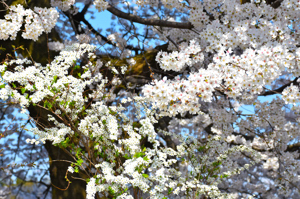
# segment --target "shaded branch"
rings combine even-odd
[[[291,81],[288,83],[274,90],[267,91],[261,94],[258,95],[260,96],[265,96],[277,94],[281,94],[283,90],[292,84],[297,85],[298,83],[297,81],[299,77],[296,78],[292,81]]]
[[[92,3],[92,1],[90,0],[84,7],[80,13],[83,15],[85,15],[88,9]]]
[[[189,22],[182,23],[178,22],[165,21],[154,19],[145,19],[138,16],[132,14],[126,13],[110,5],[109,4],[107,10],[118,17],[142,24],[147,25],[158,26],[162,27],[166,27],[182,29],[192,29],[193,27],[193,25]]]
[[[136,84],[141,84],[143,85],[148,83],[152,80],[148,78],[148,79],[143,76],[137,75],[132,75],[130,76],[126,76],[125,79],[126,82],[130,82]]]
[[[102,40],[106,42],[108,44],[112,45],[116,47],[116,44],[107,39],[107,38],[94,29],[92,25],[83,17],[84,18],[80,19],[86,26],[87,24],[87,26],[91,32],[95,34],[96,36],[100,36]],[[125,45],[125,48],[130,50],[139,51],[142,49],[138,48],[137,48],[131,45],[127,45],[126,47]]]

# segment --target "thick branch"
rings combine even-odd
[[[87,3],[86,4],[80,13],[84,15],[85,15],[88,9],[92,3],[92,1],[91,0]]]
[[[298,77],[296,78],[292,81],[291,81],[288,83],[274,90],[272,90],[265,92],[261,94],[258,95],[260,96],[265,96],[277,94],[281,94],[284,89],[292,84],[296,85],[298,84],[297,79],[298,81]]]
[[[137,75],[133,75],[125,77],[125,81],[128,82],[130,82],[136,84],[142,84],[142,85],[146,84],[152,80],[150,79],[148,79],[143,76]]]
[[[132,14],[126,13],[110,5],[109,5],[107,9],[108,11],[117,16],[121,18],[129,20],[133,22],[136,22],[141,24],[155,26],[166,27],[182,29],[192,29],[193,27],[193,25],[189,22],[183,23],[177,22],[165,21],[153,19],[145,19],[138,16]]]
[[[283,0],[274,0],[276,1],[272,0],[267,0],[266,2],[272,6],[272,7],[276,9],[277,8],[280,6]]]

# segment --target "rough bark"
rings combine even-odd
[[[67,170],[70,165],[70,162],[74,162],[74,159],[64,150],[57,146],[54,146],[51,141],[47,141],[44,145],[47,151],[49,156],[49,160],[50,168],[49,167],[51,183],[52,191],[52,199],[77,199],[86,198],[86,181],[81,180],[77,178],[85,179],[85,175],[83,173],[75,174],[68,174],[68,178],[71,182],[70,184],[65,178]],[[37,106],[32,106],[32,105],[28,108],[31,117],[35,119],[39,128],[49,128],[55,126],[48,121],[48,116],[47,116],[50,112]]]
[[[50,173],[52,189],[52,198],[55,199],[82,199],[86,198],[86,192],[85,190],[86,186],[86,182],[78,179],[74,179],[73,177],[80,178],[82,178],[82,173],[77,174],[73,175],[72,173],[72,176],[68,175],[68,179],[72,182],[70,184],[66,181],[65,176],[69,165],[71,164],[65,161],[74,161],[65,151],[58,147],[53,146],[51,142],[47,141],[44,145],[48,152],[50,161]]]

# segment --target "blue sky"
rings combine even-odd
[[[94,13],[92,16],[89,12],[86,16],[86,19],[92,24],[94,28],[102,28],[102,34],[104,33],[106,29],[111,27],[110,25],[113,20],[111,20],[111,19],[112,14],[111,13],[107,11],[99,12],[93,7],[95,6],[92,6],[88,9],[94,12]],[[83,4],[79,3],[77,4],[80,10],[84,7]]]

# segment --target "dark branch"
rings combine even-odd
[[[87,24],[88,29],[97,36],[100,36],[102,40],[106,42],[108,44],[112,45],[116,47],[116,44],[107,39],[107,38],[94,29],[92,25],[83,17],[84,18],[80,20],[83,22],[86,26]],[[126,47],[125,45],[125,48],[130,50],[139,51],[142,49],[138,48],[137,48],[131,45],[127,45]]]
[[[189,22],[183,23],[177,22],[165,21],[153,19],[145,19],[138,16],[132,14],[126,13],[110,5],[109,5],[107,9],[108,11],[117,16],[121,18],[129,20],[133,22],[136,22],[141,24],[148,25],[164,27],[168,27],[182,29],[192,29],[193,27],[193,25]]]
[[[288,83],[274,90],[267,91],[261,94],[258,95],[260,96],[265,96],[277,94],[281,94],[284,89],[292,84],[296,85],[298,84],[297,81],[299,77],[296,78],[292,81],[291,81]]]
[[[136,84],[141,84],[143,85],[148,83],[152,80],[151,79],[147,79],[143,76],[137,75],[134,75],[130,76],[126,76],[125,79],[126,82],[130,82]]]
[[[88,9],[92,3],[92,1],[90,0],[84,7],[80,13],[83,15],[85,15]]]
[[[82,32],[84,31],[80,31],[78,27],[80,24],[80,22],[83,22],[86,26],[87,24],[88,29],[97,36],[100,36],[102,40],[106,42],[108,44],[112,45],[116,47],[116,44],[107,39],[106,37],[102,35],[97,31],[94,28],[85,18],[84,15],[87,11],[87,10],[90,5],[90,3],[84,7],[82,11],[74,15],[73,15],[68,12],[64,12],[64,14],[68,17],[73,29],[74,30],[76,35],[84,33]],[[137,52],[141,50],[142,49],[129,45],[125,46],[126,49],[133,50]]]

